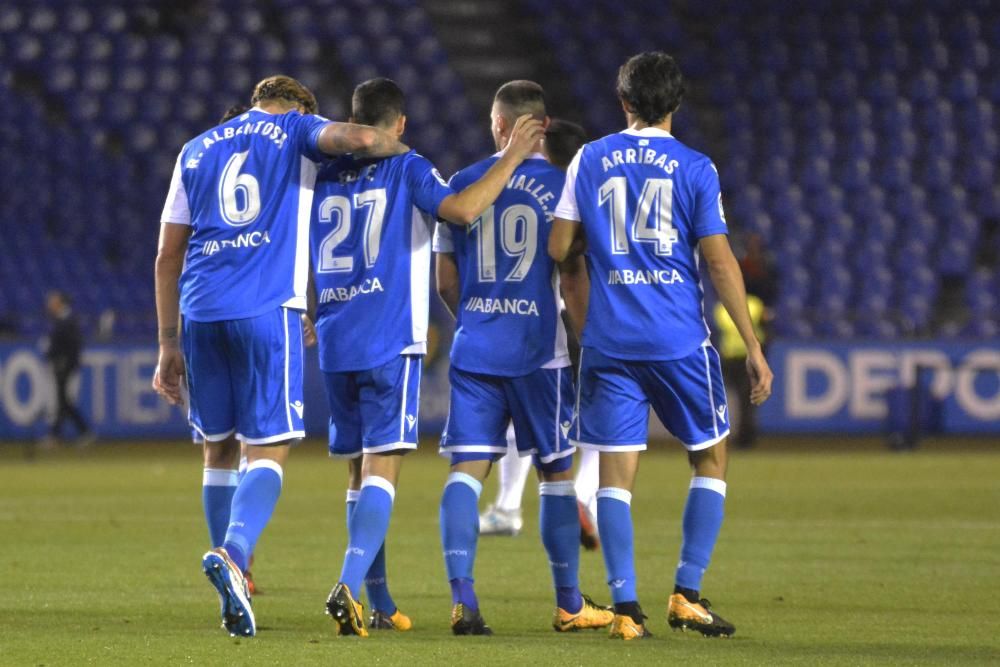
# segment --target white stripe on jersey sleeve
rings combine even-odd
[[[281,305],[296,310],[306,310],[307,306],[306,290],[308,286],[309,268],[309,234],[315,183],[319,165],[305,157],[300,157],[300,173],[298,207],[296,218],[296,237],[293,282],[293,296]]]
[[[167,196],[161,216],[161,222],[190,225],[191,219],[188,200],[181,176],[181,164],[182,154],[179,154],[176,162]]]
[[[555,217],[572,221],[580,221],[581,217],[579,211],[576,196],[575,188],[583,147],[576,153],[567,170],[565,182],[561,197],[555,211]]]
[[[561,309],[559,306],[561,301],[560,292],[560,278],[558,268],[553,268],[553,274],[551,282],[555,301],[557,306],[556,325],[556,333],[553,358],[542,366],[543,369],[556,369],[569,366],[571,363],[568,351],[567,335],[561,314]]]
[[[424,353],[426,349],[429,309],[431,244],[428,221],[419,209],[412,207],[411,220],[410,263],[410,280],[411,298],[410,302],[413,344],[404,350],[404,353]]]
[[[436,224],[433,239],[433,251],[437,253],[454,253],[454,243],[451,229],[448,224],[439,220]]]

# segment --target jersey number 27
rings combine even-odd
[[[354,259],[351,255],[335,256],[335,250],[349,236],[352,222],[352,201],[340,194],[325,198],[320,204],[318,214],[319,222],[323,224],[333,224],[333,228],[320,242],[317,272],[322,273],[350,272],[354,270]],[[374,266],[379,255],[381,238],[386,208],[386,189],[380,188],[353,194],[353,209],[365,211],[363,247],[366,269]]]

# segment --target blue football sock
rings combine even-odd
[[[580,538],[579,517],[573,480],[555,482],[543,482],[539,483],[540,505],[540,528],[542,540],[548,555],[556,592],[556,605],[569,613],[577,613],[582,607],[583,601],[578,585]]]
[[[695,591],[700,591],[702,578],[708,566],[723,521],[726,484],[723,480],[705,477],[693,477],[682,521],[683,539],[679,564],[677,568],[675,581],[678,586]]]
[[[369,476],[363,482],[357,502],[348,522],[349,542],[339,581],[347,586],[353,596],[358,597],[362,580],[369,569],[385,539],[389,524],[395,492],[393,485],[387,480],[378,476]]]
[[[459,472],[452,472],[447,479],[442,496],[440,510],[440,527],[447,575],[452,589],[453,604],[461,603],[473,610],[478,610],[478,603],[473,586],[473,571],[479,531],[478,508],[478,500],[482,490],[482,484],[472,476]]]
[[[390,616],[397,611],[397,607],[389,591],[387,583],[387,573],[384,541],[364,579],[369,604],[372,609],[378,610]],[[347,516],[349,525],[350,517],[356,504],[359,491],[348,489],[347,494]]]
[[[453,605],[461,603],[470,609],[474,611],[478,610],[478,600],[474,588],[474,580],[465,578],[456,578],[449,581],[452,593]]]
[[[387,579],[386,556],[385,541],[378,551],[365,577],[364,581],[370,606],[374,609],[382,612],[390,616],[397,611],[397,607],[389,591]]]
[[[212,548],[222,546],[230,520],[230,515],[233,497],[237,487],[238,481],[237,471],[228,469],[205,468],[203,472],[203,507]]]
[[[597,490],[598,521],[598,527],[613,603],[637,601],[633,543],[633,529],[630,508],[631,492],[620,488],[607,487]]]
[[[273,512],[281,492],[283,473],[281,466],[275,461],[267,459],[259,459],[249,464],[246,474],[239,484],[233,497],[230,521],[223,545],[236,565],[242,570],[247,570],[249,556],[253,553],[256,543]]]

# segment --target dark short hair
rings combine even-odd
[[[352,98],[352,116],[357,123],[376,126],[392,123],[403,114],[405,97],[402,90],[395,81],[382,77],[377,77],[366,81],[358,85],[354,90]]]
[[[587,141],[587,133],[583,127],[575,123],[563,119],[553,118],[545,132],[544,143],[544,148],[551,164],[565,170],[577,152]]]
[[[493,101],[503,106],[505,111],[516,118],[524,114],[531,114],[536,117],[544,117],[546,110],[544,90],[540,84],[529,80],[513,80],[502,85],[497,91]]]
[[[667,116],[677,109],[685,93],[685,86],[681,72],[675,60],[668,54],[661,52],[646,52],[631,57],[619,70],[617,85],[618,96],[643,121],[651,125],[659,123]]]
[[[268,100],[295,104],[300,106],[309,114],[315,114],[318,110],[318,105],[314,94],[300,82],[291,77],[283,75],[275,75],[261,80],[255,87],[250,104],[255,105]]]
[[[248,104],[236,104],[228,108],[221,118],[219,122],[223,124],[243,114],[251,108]]]

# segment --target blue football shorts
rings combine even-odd
[[[329,448],[331,456],[353,458],[366,454],[384,453],[401,450],[417,449],[422,355],[401,355],[381,366],[370,370],[339,372],[323,372],[330,410]]]
[[[567,439],[573,423],[573,386],[570,368],[540,369],[524,376],[506,377],[462,371],[452,366],[449,372],[451,386],[449,416],[441,442],[440,454],[451,457],[452,465],[463,461],[485,460],[496,461],[507,452],[506,432],[509,421],[513,422],[517,447],[521,456],[532,455],[536,466],[545,472],[561,472],[571,468],[574,449]]]
[[[199,322],[184,318],[181,343],[186,362],[189,397],[189,423],[206,441],[221,441],[234,434],[248,445],[267,445],[304,437],[303,403],[302,327],[299,312],[280,307],[256,317],[212,322]]]
[[[571,442],[579,447],[610,451],[633,451],[646,449],[650,405],[670,433],[680,440],[688,451],[706,450],[729,435],[729,418],[719,356],[714,347],[706,343],[687,356],[676,360],[640,361],[612,358],[593,348],[583,349],[577,402],[578,422]]]

